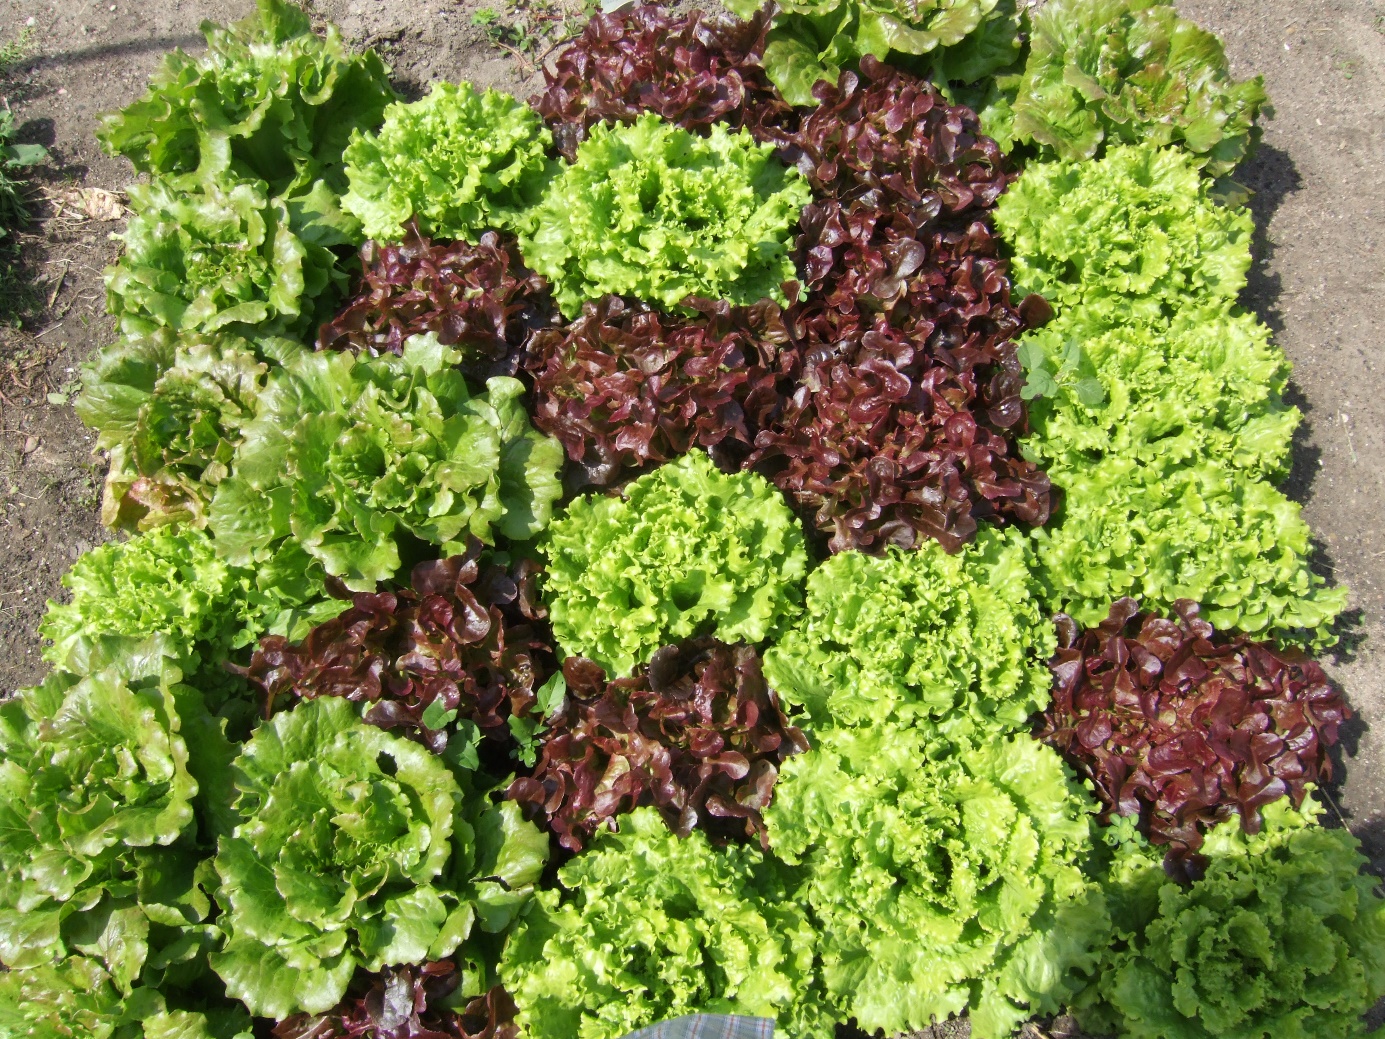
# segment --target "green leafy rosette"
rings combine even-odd
[[[294,1012],[321,1013],[340,1001],[357,966],[368,970],[453,956],[474,930],[501,933],[530,895],[547,859],[547,841],[511,801],[494,807],[463,787],[442,759],[419,745],[362,722],[355,705],[339,697],[308,700],[262,724],[233,765],[240,825],[221,841],[214,864],[222,882],[217,895],[228,942],[211,960],[230,993],[257,1015],[283,1019]]]
[[[268,196],[263,182],[218,183],[200,192],[184,191],[156,181],[128,189],[134,213],[123,236],[125,255],[105,273],[108,310],[125,336],[151,335],[164,328],[174,333],[212,333],[222,330],[242,336],[306,334],[329,316],[347,285],[347,274],[334,247],[350,246],[356,238],[355,221],[340,210],[336,197],[320,182],[308,195],[292,200]]]
[[[626,675],[664,645],[698,635],[712,635],[726,642],[758,642],[774,633],[800,610],[808,561],[805,541],[798,521],[775,488],[757,474],[721,474],[704,452],[694,451],[628,484],[621,497],[590,496],[573,501],[551,526],[543,546],[549,561],[544,592],[555,636],[567,653],[585,656],[601,665],[611,677]]]
[[[785,302],[782,284],[796,277],[790,248],[800,209],[811,201],[810,189],[800,173],[775,161],[773,145],[757,143],[748,132],[730,132],[722,124],[712,124],[706,137],[697,136],[646,112],[628,126],[595,125],[574,159],[551,183],[533,215],[535,225],[520,237],[524,261],[553,283],[556,300],[565,317],[575,318],[584,303],[609,293],[631,296],[671,309],[690,295],[748,304],[767,297]]]
[[[522,404],[523,384],[509,376],[489,379],[484,394],[473,395],[456,364],[461,356],[431,335],[410,338],[401,356],[358,357],[345,353],[305,354],[275,372],[260,397],[256,420],[246,425],[231,475],[217,486],[208,517],[219,551],[234,564],[248,567],[273,559],[286,543],[294,543],[353,588],[370,590],[402,567],[401,544],[435,544],[443,555],[463,552],[468,535],[492,544],[497,534],[523,541],[545,528],[561,491],[562,446],[532,429]]]
[[[1173,5],[1135,0],[1051,0],[1033,18],[1030,53],[1014,104],[1015,136],[1038,143],[1062,160],[1093,159],[1104,144],[1180,145],[1192,163],[1214,177],[1229,173],[1249,154],[1261,134],[1255,122],[1267,99],[1261,78],[1237,82],[1231,77],[1220,39],[1179,16]]]
[[[343,206],[361,220],[366,236],[382,243],[402,239],[405,225],[412,217],[423,235],[431,238],[475,240],[487,229],[514,229],[528,225],[530,208],[539,200],[551,169],[546,153],[553,138],[535,110],[496,90],[477,91],[468,84],[439,83],[418,103],[390,105],[378,133],[355,133],[346,154],[351,190],[342,198]]]
[[[208,51],[195,58],[178,49],[169,54],[144,97],[117,114],[104,117],[98,135],[108,152],[128,157],[138,171],[187,187],[231,184],[245,179],[264,181],[273,196],[297,195],[322,179],[335,194],[346,189],[342,154],[353,132],[378,126],[386,106],[395,99],[386,68],[373,51],[349,56],[336,29],[330,26],[325,39],[313,34],[305,11],[282,0],[258,0],[258,15],[228,28],[204,22]]]
[[[833,1034],[833,1018],[822,1002],[814,967],[815,929],[801,906],[791,897],[777,864],[749,846],[712,847],[700,830],[680,839],[670,831],[654,808],[641,808],[622,818],[619,833],[602,833],[592,847],[561,868],[558,888],[541,891],[508,942],[500,967],[501,979],[520,1007],[517,1023],[531,1039],[613,1039],[650,1024],[689,1013],[722,1013],[772,1018],[786,1035],[825,1039]]]
[[[1032,556],[1025,536],[983,528],[976,540],[952,556],[931,540],[915,551],[892,550],[881,558],[850,552],[834,555],[808,577],[805,611],[765,655],[765,675],[787,705],[803,708],[809,728],[918,722],[954,738],[999,728],[1016,730],[1047,703],[1051,677],[1045,663],[1057,645],[1053,625],[1039,603],[1042,590],[1031,576]]]
[[[1313,823],[1318,810],[1310,798],[1298,812],[1284,799],[1264,807],[1264,829],[1248,836],[1234,817],[1211,830],[1201,851],[1208,861],[1204,875],[1185,888],[1168,879],[1161,868],[1162,855],[1128,831],[1110,870],[1109,899],[1118,937],[1103,967],[1099,990],[1083,998],[1083,1024],[1140,1039],[1261,1039],[1351,1039],[1362,1034],[1361,1016],[1385,994],[1385,906],[1375,878],[1360,871],[1366,860],[1355,838],[1345,829],[1325,829]]]
[[[970,744],[940,743],[924,730],[888,723],[868,728],[819,730],[812,751],[786,760],[765,816],[774,855],[807,871],[799,894],[816,916],[824,982],[832,1005],[864,1029],[890,1035],[918,1029],[967,1009],[977,1039],[1002,1039],[1033,1014],[1053,1013],[1087,984],[1110,932],[1103,900],[1082,875],[1091,851],[1092,802],[1072,782],[1056,753],[1025,735]]]

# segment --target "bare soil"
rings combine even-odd
[[[1269,323],[1295,365],[1294,400],[1306,413],[1289,488],[1319,538],[1321,571],[1352,589],[1354,630],[1328,665],[1358,712],[1343,743],[1343,780],[1332,789],[1333,810],[1364,840],[1376,870],[1385,873],[1385,268],[1385,0],[1180,0],[1179,9],[1222,36],[1237,75],[1263,74],[1276,109],[1258,154],[1241,172],[1260,225],[1255,271],[1245,301]],[[33,57],[5,89],[28,138],[50,146],[54,161],[38,174],[39,220],[25,248],[41,299],[21,330],[0,329],[0,688],[35,682],[43,671],[35,627],[45,600],[60,595],[59,577],[82,551],[106,537],[96,518],[102,468],[68,402],[79,365],[113,336],[104,308],[101,270],[117,256],[119,222],[87,217],[79,189],[119,190],[132,176],[128,164],[102,155],[94,137],[97,115],[134,101],[167,49],[198,49],[200,20],[237,18],[252,11],[252,0],[0,0],[0,39],[10,39],[26,24],[33,26]],[[434,79],[464,79],[528,96],[541,82],[532,59],[502,51],[473,20],[478,0],[315,0],[309,8],[339,25],[349,42],[379,48],[407,94],[420,94]]]

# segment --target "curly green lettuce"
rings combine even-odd
[[[1026,441],[1027,452],[1045,469],[1079,470],[1092,460],[1116,455],[1148,462],[1159,456],[1190,464],[1209,459],[1271,479],[1286,475],[1292,437],[1302,413],[1282,401],[1291,367],[1281,349],[1271,343],[1269,330],[1254,317],[1215,306],[1206,310],[1186,306],[1175,318],[1112,324],[1092,317],[1085,308],[1077,308],[1023,337],[1019,353],[1029,372],[1030,388],[1043,381],[1046,392],[1029,403],[1029,418],[1037,434]]]
[[[282,1019],[296,1012],[321,1013],[340,1001],[355,970],[441,959],[453,955],[474,930],[502,933],[525,903],[547,860],[547,841],[511,801],[496,806],[463,787],[441,758],[415,743],[362,722],[355,705],[341,697],[307,700],[261,725],[233,765],[240,825],[221,839],[214,865],[222,881],[216,895],[228,941],[210,960],[230,995],[243,1001],[253,1014]]]
[[[185,191],[158,180],[129,188],[133,214],[122,237],[125,248],[120,260],[105,271],[108,310],[125,336],[150,335],[163,328],[175,333],[211,333],[222,330],[249,338],[261,335],[305,336],[330,317],[349,280],[343,263],[333,248],[354,243],[354,220],[341,212],[336,197],[319,182],[310,193],[292,201],[267,195],[263,182],[216,183],[202,191]]]
[[[815,914],[824,981],[831,1004],[866,1030],[890,1035],[921,1028],[967,1009],[977,1039],[1000,1039],[1033,1014],[1055,1012],[1088,983],[1110,931],[1104,901],[1082,873],[1092,849],[1092,802],[1070,778],[1056,752],[1025,735],[958,745],[940,741],[922,728],[887,723],[869,727],[819,730],[812,751],[786,760],[765,817],[774,854],[807,873],[798,895]]]
[[[1100,161],[1033,163],[996,206],[995,221],[1012,254],[1011,275],[1017,294],[1040,293],[1060,309],[1081,305],[1109,320],[1173,318],[1194,301],[1201,307],[1232,304],[1243,287],[1251,264],[1250,245],[1254,222],[1249,212],[1220,206],[1186,150],[1140,145],[1111,148]]]
[[[547,152],[553,138],[536,111],[494,88],[479,92],[469,84],[438,83],[418,102],[391,104],[377,133],[354,133],[346,154],[350,190],[342,199],[343,206],[361,220],[366,237],[383,242],[401,240],[411,217],[425,237],[475,241],[485,229],[513,229],[527,226],[530,208],[538,202],[551,172]]]
[[[1047,703],[1051,678],[1045,663],[1056,647],[1054,627],[1040,604],[1041,589],[1030,573],[1032,556],[1027,537],[987,527],[958,554],[948,554],[934,541],[912,551],[893,550],[881,558],[850,552],[836,554],[808,577],[805,611],[765,655],[765,676],[786,704],[803,709],[810,728],[918,723],[954,738],[999,728],[1016,730]]]
[[[1261,133],[1255,121],[1267,100],[1261,77],[1237,82],[1231,75],[1219,37],[1178,16],[1173,5],[1142,0],[1051,0],[1033,18],[1030,52],[1013,106],[1016,136],[1036,142],[1061,160],[1086,160],[1095,157],[1104,144],[1179,145],[1192,164],[1214,177],[1231,172],[1252,150]]]
[[[549,562],[543,592],[556,639],[567,653],[588,657],[614,677],[627,675],[661,647],[693,636],[712,635],[724,642],[759,642],[775,633],[800,610],[809,557],[800,524],[777,490],[756,473],[720,473],[705,453],[696,450],[631,482],[619,497],[590,496],[574,500],[551,525],[543,545]]]
[[[258,0],[258,15],[227,27],[203,23],[209,49],[197,58],[175,49],[152,79],[146,95],[117,114],[103,116],[98,136],[109,153],[127,157],[138,171],[188,187],[249,179],[265,181],[272,196],[296,194],[323,179],[336,194],[346,189],[343,153],[353,133],[378,127],[386,106],[395,99],[387,68],[373,51],[350,56],[334,26],[328,28],[325,39],[313,33],[306,12],[283,0]]]
[[[590,849],[568,863],[558,874],[560,887],[540,892],[508,941],[500,966],[500,978],[519,1006],[518,1025],[532,1039],[615,1039],[645,1025],[691,1013],[722,1013],[772,1018],[785,1036],[825,1039],[833,1034],[833,1018],[823,1004],[814,961],[818,937],[802,906],[793,899],[777,864],[749,845],[714,849],[700,830],[682,839],[670,832],[655,808],[640,808],[622,819],[619,833],[603,832]]]
[[[812,86],[822,79],[835,85],[842,70],[868,55],[897,64],[920,66],[937,82],[976,82],[1015,62],[1021,51],[1021,20],[1015,0],[785,0],[778,4],[761,61],[766,73],[787,101],[794,105],[817,105]],[[741,18],[751,18],[761,6],[753,0],[724,0],[726,7]]]
[[[748,132],[732,132],[716,123],[703,138],[645,112],[630,126],[595,125],[573,161],[552,180],[533,215],[534,225],[520,236],[524,262],[553,282],[556,301],[565,316],[575,318],[584,303],[610,293],[638,298],[671,309],[690,294],[747,305],[765,297],[785,302],[782,284],[796,277],[791,248],[799,212],[812,198],[804,176],[774,159],[774,146],[757,143]]]
[[[522,404],[523,384],[510,377],[491,378],[483,395],[473,395],[456,365],[461,355],[429,335],[410,338],[401,355],[363,356],[336,352],[304,354],[273,373],[259,399],[257,417],[246,427],[229,476],[217,485],[207,519],[219,552],[235,565],[250,567],[295,544],[354,589],[368,590],[399,572],[412,540],[437,545],[443,555],[463,553],[469,535],[493,544],[497,535],[525,541],[546,526],[561,492],[562,446],[532,429]]]
[[[1327,829],[1314,824],[1318,809],[1310,799],[1296,812],[1285,799],[1264,807],[1265,828],[1248,836],[1235,818],[1210,830],[1202,852],[1207,860],[1206,875],[1184,888],[1167,879],[1161,867],[1161,854],[1130,833],[1130,847],[1118,850],[1108,885],[1117,938],[1103,966],[1099,990],[1083,1000],[1083,1024],[1140,1039],[1346,1039],[1362,1034],[1361,1016],[1385,993],[1385,905],[1374,878],[1360,871],[1366,860],[1355,838],[1345,829]]]

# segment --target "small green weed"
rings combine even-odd
[[[521,0],[501,10],[485,6],[472,13],[471,23],[482,30],[492,45],[514,56],[527,71],[536,68],[551,48],[579,34],[591,16],[601,8],[598,0]]]

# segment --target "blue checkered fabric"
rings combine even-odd
[[[716,1014],[697,1014],[664,1021],[629,1034],[625,1039],[773,1039],[774,1023],[773,1019]]]

